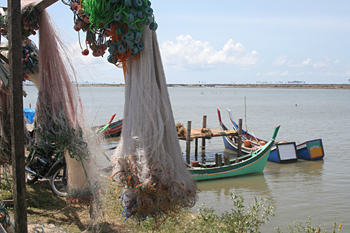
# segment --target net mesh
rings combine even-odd
[[[114,170],[111,177],[123,185],[124,189],[122,195],[123,214],[126,218],[133,217],[143,221],[148,215],[157,219],[167,216],[182,207],[190,207],[194,205],[196,200],[197,187],[185,165],[178,139],[161,59],[156,33],[145,27],[143,35],[144,50],[140,55],[140,60],[130,61],[126,65],[129,72],[126,76],[123,128],[119,144],[112,158],[114,165]]]

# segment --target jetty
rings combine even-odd
[[[205,151],[206,146],[206,139],[210,139],[214,137],[231,136],[238,136],[238,135],[237,131],[233,130],[226,130],[210,129],[206,128],[207,117],[205,114],[203,117],[203,123],[202,128],[192,129],[191,128],[191,121],[187,121],[187,131],[185,135],[183,136],[178,136],[179,140],[186,140],[186,161],[189,165],[191,163],[190,162],[191,141],[195,139],[195,157],[199,156],[198,155],[198,139],[202,139],[202,143],[201,147],[202,151]]]

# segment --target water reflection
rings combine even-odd
[[[271,192],[263,173],[254,174],[248,175],[229,178],[206,181],[202,181],[197,183],[198,187],[201,191],[199,194],[199,200],[196,206],[193,210],[196,211],[199,205],[205,203],[207,207],[212,207],[219,213],[226,211],[230,211],[231,208],[233,208],[232,200],[230,200],[230,195],[231,191],[234,195],[243,196],[246,201],[253,201],[254,197],[261,198],[271,198]]]
[[[282,179],[286,177],[289,177],[303,174],[305,176],[309,175],[314,176],[318,176],[322,175],[323,171],[324,160],[313,161],[299,160],[297,162],[281,164],[279,163],[270,162],[268,161],[264,170],[264,175],[269,176],[273,175],[275,179]]]

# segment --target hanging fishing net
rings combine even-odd
[[[115,166],[112,178],[123,185],[124,189],[122,194],[123,216],[127,217],[135,217],[140,221],[149,216],[159,219],[182,207],[190,207],[195,204],[197,187],[186,167],[185,162],[182,156],[172,111],[157,40],[156,33],[146,28],[143,32],[143,41],[145,48],[140,55],[140,59],[136,61],[128,61],[127,66],[128,73],[126,76],[124,117],[123,122],[123,129],[120,142],[112,159]]]
[[[180,208],[194,206],[196,199],[197,188],[187,168],[181,152],[171,106],[157,40],[155,32],[158,26],[155,20],[151,6],[151,2],[147,0],[125,0],[121,1],[87,0],[80,1],[68,0],[64,1],[74,13],[74,30],[86,32],[86,41],[87,48],[82,51],[82,55],[88,55],[90,49],[94,57],[103,56],[108,51],[107,61],[119,67],[123,68],[126,82],[123,128],[120,142],[112,158],[114,170],[111,176],[115,181],[120,183],[124,189],[121,194],[121,203],[124,209],[122,215],[127,218],[135,218],[140,221],[151,216],[157,219],[164,219]]]
[[[36,144],[42,145],[48,142],[55,143],[56,148],[61,151],[66,151],[66,159],[68,174],[68,192],[67,201],[72,204],[91,204],[95,194],[97,182],[92,173],[93,169],[90,168],[91,156],[88,146],[87,140],[87,136],[84,131],[81,115],[81,104],[77,91],[73,85],[69,75],[74,75],[74,68],[67,62],[69,60],[62,43],[56,33],[51,24],[47,13],[44,10],[41,14],[39,37],[40,42],[39,61],[39,91],[36,112],[35,130]]]

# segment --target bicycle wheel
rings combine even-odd
[[[63,165],[59,167],[50,178],[50,186],[54,193],[60,196],[65,197],[67,196],[68,186],[68,178],[65,164],[61,164]]]

